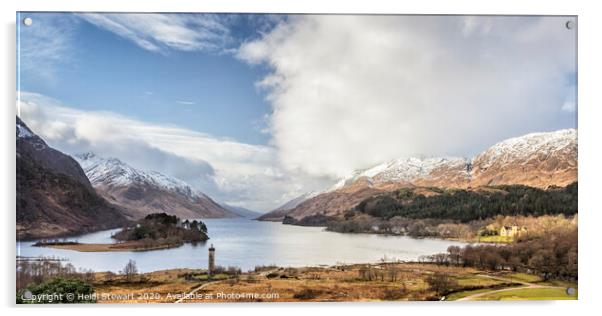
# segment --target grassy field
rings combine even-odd
[[[369,281],[358,278],[358,271],[356,267],[350,267],[346,269],[323,268],[279,269],[263,275],[246,275],[238,279],[212,283],[207,286],[202,293],[208,295],[201,299],[192,299],[187,302],[201,302],[205,301],[218,302],[247,302],[274,301],[278,302],[293,301],[371,301],[394,300],[423,300],[428,298],[431,294],[422,278],[422,274],[411,271],[400,271],[396,282],[378,279]],[[257,294],[257,297],[240,297],[241,294]]]
[[[104,273],[97,273],[93,284],[95,291],[101,298],[97,303],[170,303],[176,300],[173,296],[180,294],[187,293],[203,282],[196,281],[189,281],[183,276],[202,272],[200,270],[182,269],[174,269],[147,273],[139,276],[132,281],[128,281],[122,276],[115,276]]]
[[[545,281],[537,282],[538,285],[551,286],[562,287],[566,288],[570,287],[577,288],[577,283],[573,282],[557,280],[547,280],[549,281]]]
[[[491,291],[496,289],[509,288],[519,286],[520,284],[485,276],[483,275],[472,274],[468,275],[461,275],[454,277],[458,283],[459,289],[446,296],[446,299],[451,301],[475,294]]]
[[[576,300],[578,296],[577,292],[572,296],[567,295],[566,289],[562,288],[532,288],[528,289],[519,289],[489,294],[480,297],[476,300]]]
[[[532,283],[541,282],[542,278],[536,275],[524,273],[512,273],[504,275],[505,277],[515,281]]]
[[[476,286],[489,287],[501,285],[506,283],[506,282],[495,279],[482,276],[474,274],[468,274],[466,275],[461,275],[454,277],[460,287],[472,287]]]
[[[439,296],[429,288],[427,279],[435,273],[446,273],[455,283],[452,293],[446,295],[446,300],[456,300],[473,294],[489,292],[501,289],[526,286],[516,282],[539,282],[539,278],[531,275],[514,273],[490,274],[470,268],[440,266],[431,264],[388,263],[390,264],[354,265],[326,267],[288,268],[271,267],[259,272],[247,272],[236,276],[225,274],[216,275],[208,279],[203,270],[180,269],[160,271],[144,274],[131,281],[126,281],[124,276],[97,273],[93,284],[97,294],[104,296],[98,303],[174,302],[195,289],[194,296],[187,298],[184,302],[272,302],[327,301],[380,301],[403,300],[440,300]],[[563,289],[553,289],[549,291],[540,290],[533,292],[512,291],[488,294],[478,299],[551,299],[558,298],[567,299]],[[367,268],[375,273],[373,277],[367,278],[365,272]]]
[[[453,301],[472,295],[482,293],[489,292],[495,289],[495,287],[490,287],[492,288],[486,288],[474,290],[462,291],[452,293],[446,296],[446,300],[449,301]],[[517,287],[519,286],[515,285],[513,286],[504,287],[504,288]]]
[[[509,236],[502,236],[497,235],[493,236],[481,236],[477,237],[477,242],[490,243],[509,243],[513,242],[513,238]]]

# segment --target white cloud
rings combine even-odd
[[[576,108],[576,106],[575,102],[571,100],[566,100],[568,101],[565,101],[561,108],[563,111],[570,112],[575,112]]]
[[[266,89],[274,111],[269,120],[274,145],[284,166],[299,169],[315,175],[341,176],[353,169],[369,167],[380,162],[407,155],[470,155],[504,138],[534,131],[558,129],[574,123],[574,117],[559,109],[575,87],[569,79],[575,72],[575,32],[564,28],[566,18],[556,17],[353,16],[294,16],[283,22],[259,39],[240,46],[237,57],[251,64],[266,63],[273,71],[257,84]]]
[[[196,103],[192,101],[179,100],[175,102],[179,103],[177,104],[188,105],[192,105],[196,104]]]
[[[577,106],[576,101],[577,103],[576,96],[576,87],[575,89],[571,89],[564,102],[562,105],[561,110],[567,112],[572,113],[576,111],[577,110]]]
[[[142,168],[151,168],[183,178],[220,200],[236,205],[266,210],[300,194],[325,187],[332,178],[347,174],[350,170],[369,167],[387,160],[408,155],[470,155],[499,140],[529,132],[562,128],[574,123],[575,101],[573,76],[575,71],[575,31],[564,28],[566,18],[554,17],[309,16],[305,15],[282,18],[249,17],[247,22],[265,35],[245,43],[237,51],[237,57],[252,65],[264,63],[273,70],[256,85],[266,91],[274,112],[266,118],[272,138],[271,146],[254,146],[169,125],[150,124],[111,113],[76,110],[40,95],[26,93],[22,95],[23,119],[52,145],[68,152],[93,150],[102,155],[116,156]],[[81,18],[153,52],[167,53],[171,50],[215,52],[230,52],[242,39],[233,37],[228,27],[237,16],[177,14],[80,14]],[[65,65],[72,48],[74,18],[70,15],[53,16],[44,14],[49,20],[44,29],[29,28],[21,34],[21,68],[50,73],[55,64]],[[179,100],[182,105],[193,101]]]
[[[169,14],[147,13],[81,13],[80,17],[100,28],[104,29],[132,42],[144,49],[154,52],[166,53],[169,49],[187,51],[203,51],[220,52],[226,50],[232,43],[229,29],[224,23],[224,19],[218,15],[212,14]]]
[[[29,127],[52,146],[67,153],[73,154],[81,152],[92,151],[104,157],[115,157],[127,162],[138,168],[158,171],[184,180],[217,200],[258,210],[270,210],[288,200],[307,191],[323,188],[331,184],[332,179],[311,178],[301,173],[280,171],[274,148],[266,146],[250,145],[170,125],[152,124],[136,120],[109,112],[93,112],[80,110],[68,107],[55,100],[39,94],[23,92],[18,103],[22,118]]]

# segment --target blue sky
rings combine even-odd
[[[265,124],[264,118],[270,111],[270,106],[264,101],[264,96],[253,84],[267,73],[264,66],[251,67],[237,60],[230,54],[218,51],[189,51],[167,50],[161,54],[149,51],[113,33],[81,19],[71,19],[74,29],[68,58],[55,67],[52,80],[27,72],[21,77],[20,86],[23,91],[34,91],[59,100],[67,104],[75,105],[84,110],[117,112],[130,117],[149,122],[173,124],[195,130],[254,144],[266,144],[270,136],[260,131]],[[25,14],[35,21],[31,27],[21,27],[21,41],[29,41],[28,33],[44,27],[43,23],[36,23],[40,19],[39,14]],[[233,36],[253,37],[258,35],[242,27],[248,23],[240,18],[232,27]]]
[[[90,150],[103,157],[117,157],[139,168],[158,171],[182,179],[221,202],[266,212],[306,192],[324,190],[355,169],[365,169],[399,157],[457,156],[471,157],[501,140],[530,133],[576,128],[576,30],[564,27],[572,16],[411,16],[170,14],[28,13],[18,13],[18,110],[22,119],[52,146],[71,154]],[[26,16],[33,19],[31,27],[20,23]]]

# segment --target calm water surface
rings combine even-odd
[[[210,240],[205,243],[195,245],[187,244],[178,248],[143,252],[101,252],[89,253],[32,246],[33,242],[17,242],[17,256],[52,256],[68,259],[75,267],[89,269],[96,271],[120,271],[130,259],[135,260],[139,271],[146,272],[174,268],[207,268],[207,249],[212,243],[216,249],[216,264],[223,266],[237,266],[245,270],[253,269],[257,265],[275,264],[279,266],[290,266],[295,267],[324,264],[329,265],[340,263],[363,263],[376,262],[384,257],[405,260],[416,260],[419,256],[443,252],[451,245],[465,245],[459,242],[431,239],[418,239],[402,236],[388,236],[364,234],[347,234],[328,232],[323,228],[286,225],[279,223],[255,221],[244,219],[205,219]],[[119,229],[93,233],[71,238],[83,243],[109,243],[114,241],[109,237]]]

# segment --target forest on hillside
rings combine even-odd
[[[578,207],[577,190],[579,185],[575,182],[563,188],[551,188],[546,190],[520,185],[510,185],[490,187],[485,190],[467,190],[463,189],[449,190],[439,190],[438,194],[427,196],[420,194],[415,194],[411,189],[403,189],[386,194],[366,199],[347,212],[346,218],[350,218],[359,213],[387,220],[397,216],[412,219],[446,219],[465,222],[490,218],[500,215],[525,216],[537,216],[562,214],[568,216],[576,214]]]

